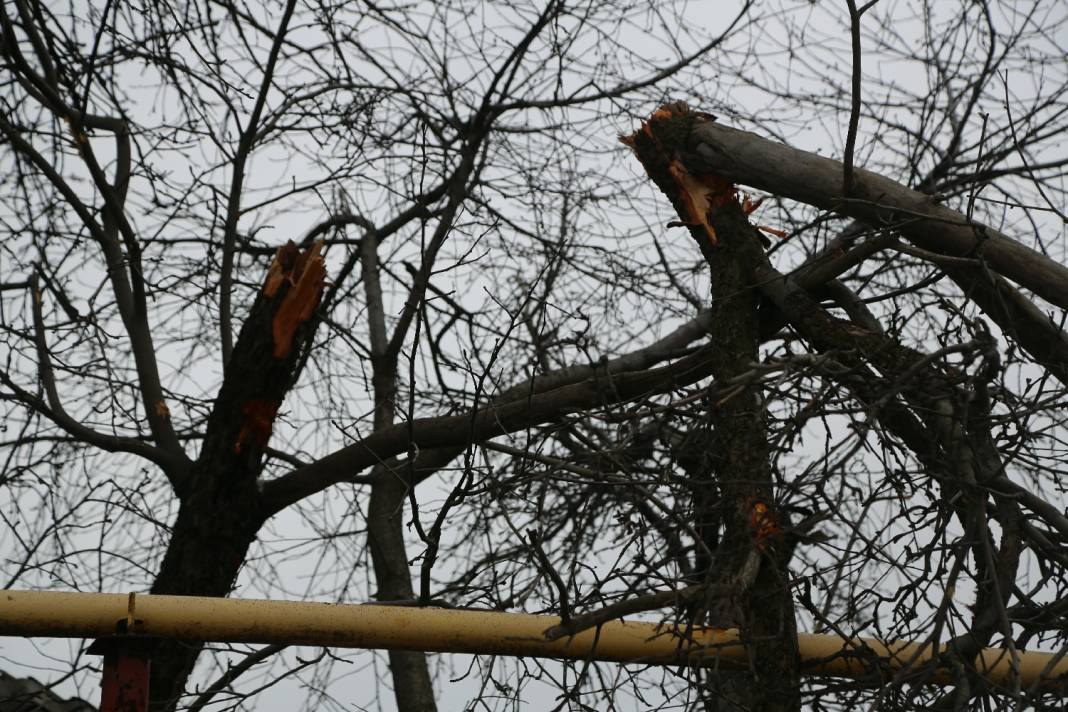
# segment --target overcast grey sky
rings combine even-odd
[[[739,29],[716,53],[716,64],[697,65],[684,73],[713,87],[700,105],[727,123],[737,122],[805,149],[840,158],[848,115],[833,109],[831,98],[847,80],[850,64],[845,2],[786,1],[757,3]],[[337,488],[289,509],[273,519],[251,554],[269,561],[270,577],[255,565],[243,568],[234,596],[338,601],[342,568],[367,563],[362,553],[326,554],[320,550],[323,529],[353,527],[358,490]],[[477,697],[496,699],[481,709],[551,709],[569,672],[558,663],[433,655],[441,710],[458,709]],[[300,669],[255,696],[248,709],[395,709],[384,655],[371,651],[337,651],[335,662]],[[866,22],[896,28],[886,47],[865,47],[865,73],[901,94],[865,96],[865,100],[901,104],[885,109],[885,121],[915,126],[921,119],[907,100],[939,84],[928,64],[906,56],[941,19],[924,17],[917,2],[884,0]],[[656,252],[642,231],[670,220],[669,210],[616,137],[636,129],[635,117],[621,113],[586,125],[588,150],[574,160],[587,172],[603,171],[608,186],[622,175],[656,211],[643,215],[614,203],[612,215],[634,238],[618,248],[636,261],[656,259]],[[84,668],[72,677],[61,679],[85,648],[81,641],[0,639],[1,667],[8,673],[57,682],[57,692],[98,701],[97,674]],[[742,3],[690,2],[681,27],[633,26],[616,40],[653,64],[669,63],[698,39],[729,25]],[[240,229],[274,245],[303,235],[325,215],[327,196],[301,193],[247,212]],[[329,163],[310,149],[303,157],[283,147],[257,152],[251,166],[246,200],[279,193],[280,186],[315,181]],[[630,339],[651,342],[679,323],[680,313],[657,315],[656,305],[621,304],[617,314],[590,314],[602,324],[632,323],[634,333],[606,328],[605,344],[614,348]],[[34,573],[20,577],[15,587],[67,588],[72,580],[110,592],[143,591],[150,585],[153,569],[124,568],[121,576],[107,577],[80,570],[64,581],[43,565]],[[347,442],[341,428],[320,428],[304,417],[318,404],[296,400],[286,404],[291,416],[276,429],[275,438],[321,454]],[[206,357],[187,370],[178,344],[161,354],[170,388],[197,395],[214,393],[221,377],[221,364]],[[455,291],[457,300],[474,311],[497,299],[508,302],[513,291],[474,267],[441,276],[440,287]],[[215,142],[208,136],[185,153],[173,152],[159,169],[180,176],[218,165],[203,181],[225,187],[229,180]],[[134,100],[128,111],[146,118],[175,111],[175,98],[130,68],[126,90]],[[899,161],[895,146],[861,121],[856,164],[879,169]],[[294,647],[242,679],[241,692],[323,654],[318,649]],[[669,669],[645,671],[647,700],[616,698],[620,709],[646,709],[668,700],[655,698],[662,677],[669,695],[683,689]],[[145,204],[135,219],[141,233],[177,236],[204,218],[168,221]],[[1020,71],[1002,77],[1013,100],[1023,102],[1044,90],[1042,77]],[[423,518],[429,518],[453,485],[442,478],[419,490]],[[369,212],[388,204],[380,185],[353,186],[351,198]],[[25,492],[0,490],[0,508],[14,519],[30,514]],[[365,575],[354,578],[339,598],[347,603],[371,600],[375,584]],[[561,304],[561,325],[574,331],[583,328],[580,310],[587,299],[578,285],[574,304]],[[1039,226],[1055,254],[1063,260],[1066,228],[1052,218]],[[100,272],[76,275],[70,284],[76,298],[90,300],[101,280]],[[204,686],[217,676],[226,657],[202,655],[195,678]],[[524,680],[522,689],[486,691],[486,666],[505,671],[495,678]],[[455,84],[477,82],[478,56],[452,64]],[[65,537],[68,547],[94,549],[104,534],[95,527]],[[1032,228],[1008,210],[999,228],[1029,243]],[[46,516],[82,505],[58,491],[50,507],[37,503],[33,516]],[[1,530],[0,551],[9,551],[4,567],[11,572],[18,549],[13,527]],[[173,517],[175,509],[163,492],[147,495],[161,518]],[[798,464],[818,458],[822,441],[815,438],[798,448]],[[491,26],[512,16],[498,7],[468,20]],[[233,116],[217,115],[206,133],[233,131]],[[122,531],[107,530],[105,535],[122,550],[136,545]],[[681,236],[674,255],[679,261],[700,259]],[[365,416],[373,406],[366,394],[354,396],[350,409]],[[783,265],[800,259],[803,250],[789,246],[778,254]],[[598,565],[608,566],[619,549],[606,541]],[[276,20],[277,8],[269,3],[259,13],[266,25]],[[707,293],[703,272],[691,276],[694,292]],[[443,577],[469,562],[445,560],[441,564]],[[92,144],[104,158],[111,158],[109,143],[101,137]],[[219,71],[240,74],[250,69],[237,60]],[[339,269],[341,253],[328,254],[328,274]],[[603,665],[606,677],[627,675],[619,666]],[[776,211],[765,209],[758,221],[775,225]],[[596,32],[581,38],[598,57]],[[963,583],[955,596],[964,603],[974,595]],[[85,480],[107,478],[109,472],[78,472]],[[385,41],[380,28],[363,38],[366,43]],[[417,255],[417,243],[398,248],[401,256]],[[717,86],[712,75],[729,69],[734,73]],[[419,539],[411,532],[409,553],[421,551]],[[208,709],[225,709],[227,698],[218,697]],[[1063,15],[1068,5],[1052,3],[1050,13]],[[892,526],[875,511],[872,526]],[[99,461],[115,468],[132,464],[114,459]],[[395,293],[390,308],[398,310],[404,294]],[[777,94],[805,98],[797,102],[781,102]],[[1066,37],[1050,37],[1050,44],[1065,46]],[[460,550],[463,542],[447,541],[445,548]],[[541,665],[543,683],[529,673]],[[1013,22],[1009,12],[998,15],[1000,22]],[[469,244],[449,246],[461,255]],[[576,83],[582,72],[574,71],[567,79]],[[365,66],[369,82],[376,70]],[[604,215],[590,213],[590,223]]]

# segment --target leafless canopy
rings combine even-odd
[[[1062,2],[810,1],[702,4],[668,0],[446,0],[442,2],[159,0],[147,3],[4,0],[0,7],[0,455],[3,581],[6,587],[477,607],[558,614],[556,638],[622,615],[742,629],[752,662],[747,670],[672,669],[361,651],[162,645],[153,663],[152,695],[156,709],[501,709],[846,709],[1062,708],[1056,686],[987,682],[973,664],[980,647],[1068,653],[1068,521],[1064,502],[1067,264],[1068,7]],[[892,675],[873,659],[868,680],[806,678],[794,640],[797,631],[910,639],[946,645],[940,663]],[[100,665],[79,646],[24,642],[3,663],[92,696]]]

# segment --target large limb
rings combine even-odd
[[[332,485],[349,480],[363,470],[401,454],[432,449],[453,450],[556,419],[564,415],[594,407],[625,402],[636,398],[663,393],[695,383],[710,376],[710,347],[706,346],[663,367],[619,373],[605,373],[603,369],[592,368],[594,375],[556,388],[550,388],[455,415],[419,418],[377,429],[360,440],[276,479],[264,483],[262,488],[265,506],[272,513]]]
[[[602,403],[598,398],[618,393],[617,377],[629,382],[647,370],[652,377],[648,381],[650,395],[675,387],[679,382],[670,379],[677,367],[685,373],[701,359],[695,355],[677,360],[675,365],[653,371],[660,364],[677,358],[710,333],[711,312],[703,311],[662,338],[644,347],[614,358],[565,367],[521,381],[502,391],[484,408],[465,415],[418,419],[413,433],[421,437],[448,427],[447,423],[469,423],[499,409],[521,416],[523,403],[529,400],[532,407],[526,415],[504,429],[491,430],[492,434],[480,438],[462,428],[452,431],[453,437],[441,446],[430,446],[416,438],[417,450],[412,459],[400,462],[393,470],[413,477],[413,485],[424,481],[445,467],[471,445],[499,435],[546,422],[589,404]],[[407,434],[391,429],[390,433],[372,433],[360,443],[349,446],[264,484],[264,492],[268,507],[272,513],[330,486],[350,480],[380,460],[374,456],[357,455],[369,439],[390,444],[381,454],[381,460],[408,452],[408,444],[393,444]],[[886,245],[882,240],[870,240],[854,246],[854,235],[833,242],[790,274],[797,284],[814,289],[843,273]],[[759,318],[761,339],[770,338],[787,322],[776,309],[761,308]],[[691,376],[697,380],[707,376],[709,371],[700,369]]]
[[[933,254],[935,261],[994,322],[1064,383],[1068,377],[1068,338],[1054,322],[1002,277],[1013,281],[1057,306],[1068,309],[1068,268],[999,232],[938,203],[931,197],[870,171],[855,168],[851,193],[843,194],[843,165],[839,162],[724,125],[694,113],[690,124],[679,138],[685,144],[680,151],[681,160],[695,174],[712,173],[732,183],[742,184],[848,216],[876,228],[889,227],[901,233],[911,242]],[[974,265],[957,260],[938,262],[937,256],[974,259]]]

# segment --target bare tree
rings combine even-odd
[[[558,638],[621,615],[654,614],[677,626],[739,627],[752,661],[745,669],[638,670],[595,664],[554,665],[477,659],[466,672],[417,652],[390,651],[386,702],[401,710],[433,710],[447,678],[478,679],[471,709],[514,705],[540,679],[563,708],[673,707],[719,709],[1040,707],[1054,699],[1050,686],[990,683],[974,663],[982,647],[1063,651],[1067,520],[1058,484],[1068,352],[1063,133],[1068,122],[1064,3],[765,3],[708,15],[678,2],[447,2],[405,5],[328,2],[61,5],[12,0],[2,5],[3,268],[4,540],[6,586],[362,601],[552,612],[562,621],[545,635]],[[154,657],[152,692],[157,709],[252,708],[263,689],[299,678],[311,704],[351,708],[336,683],[365,652],[214,649],[165,642]],[[945,645],[940,662],[891,675],[873,659],[866,681],[804,681],[797,630],[912,639]]]

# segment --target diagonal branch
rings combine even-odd
[[[696,174],[710,174],[845,215],[876,228],[890,227],[931,254],[938,265],[1000,328],[1063,383],[1068,383],[1068,337],[1049,316],[1010,283],[1010,279],[1059,307],[1068,308],[1068,267],[958,212],[936,203],[934,199],[878,174],[858,168],[852,173],[853,191],[848,197],[842,191],[843,168],[841,163],[718,123],[697,112],[691,112],[680,149],[682,162]],[[974,266],[950,260],[937,260],[937,256],[973,258]]]
[[[713,347],[707,346],[666,366],[647,370],[610,373],[603,368],[590,367],[594,375],[557,387],[542,388],[459,415],[421,418],[381,428],[359,441],[263,485],[263,494],[266,511],[273,513],[331,485],[346,481],[364,469],[406,452],[413,446],[418,449],[463,447],[501,435],[553,420],[569,413],[626,402],[644,396],[663,393],[695,383],[710,375],[709,357]]]
[[[733,183],[744,184],[781,196],[840,213],[876,227],[891,227],[922,248],[947,256],[980,258],[994,271],[1030,290],[1056,306],[1068,309],[1068,268],[999,232],[937,202],[933,198],[876,173],[858,168],[853,171],[853,193],[847,197],[842,192],[843,167],[840,162],[798,149],[711,120],[695,113],[686,143],[683,159],[694,173],[713,173]]]

